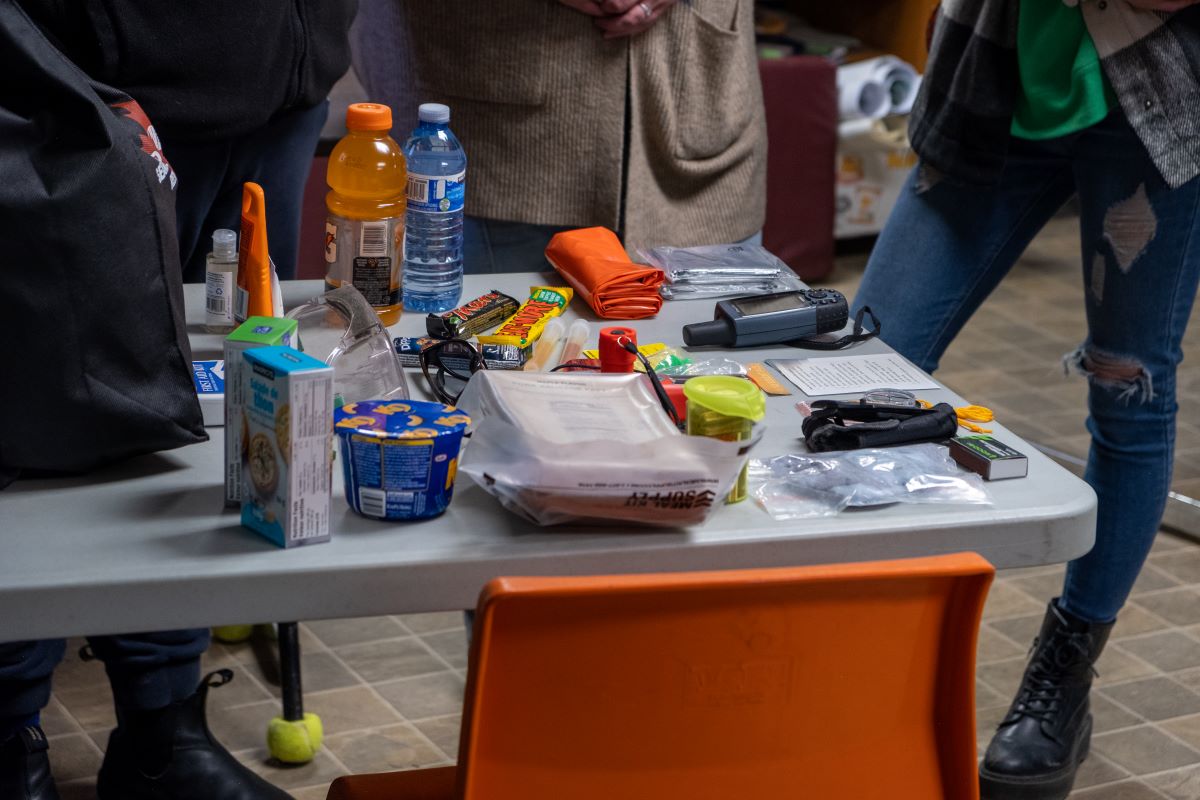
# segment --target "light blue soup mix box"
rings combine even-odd
[[[288,346],[275,346],[248,350],[242,355],[241,376],[245,386],[246,447],[241,512],[241,523],[282,547],[292,547],[328,541],[331,494],[331,462],[333,419],[333,368]]]
[[[245,392],[240,379],[242,356],[248,349],[275,346],[292,345],[296,340],[298,322],[292,319],[256,316],[249,318],[232,332],[224,341],[224,362],[227,379],[224,398],[225,438],[225,468],[224,473],[226,506],[238,507],[242,499],[241,491],[243,483],[241,469],[245,453],[245,417],[243,410]]]

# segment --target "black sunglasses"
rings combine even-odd
[[[423,374],[433,393],[439,401],[448,405],[455,405],[471,376],[476,372],[487,367],[481,353],[468,341],[461,339],[442,339],[432,343],[420,351],[420,362]]]

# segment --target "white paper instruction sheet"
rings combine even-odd
[[[767,359],[768,363],[810,397],[846,394],[859,394],[882,388],[909,390],[922,390],[940,388],[932,379],[896,354],[871,355],[790,359]]]

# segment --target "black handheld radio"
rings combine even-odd
[[[846,298],[840,292],[830,289],[805,289],[768,295],[750,296],[717,302],[713,321],[686,325],[683,329],[683,340],[687,346],[709,346],[742,347],[788,342],[819,334],[841,330],[847,324],[849,313]]]

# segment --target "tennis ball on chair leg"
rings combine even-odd
[[[250,638],[253,632],[253,625],[230,625],[226,626],[219,626],[212,629],[212,634],[218,641],[231,644],[241,642]]]
[[[272,718],[268,728],[268,748],[271,755],[282,763],[297,764],[309,763],[314,757],[316,752],[320,749],[323,737],[323,726],[318,715],[305,712],[303,720],[288,721],[280,717]]]

